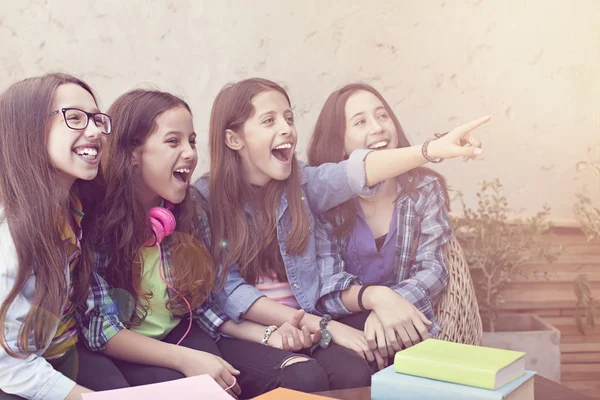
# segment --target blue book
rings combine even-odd
[[[373,375],[371,389],[372,400],[489,400],[534,400],[534,382],[532,378],[536,373],[532,371],[525,371],[525,374],[496,390],[491,390],[413,376],[394,372],[393,364]]]

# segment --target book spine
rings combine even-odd
[[[402,379],[386,378],[379,379],[374,375],[371,390],[371,400],[417,399],[422,400],[502,400],[502,394],[495,392],[458,384],[442,382],[432,381],[422,378],[416,378],[423,381],[417,383]]]
[[[438,380],[448,382],[477,387],[491,390],[495,390],[495,378],[496,374],[490,371],[473,368],[462,365],[449,365],[431,360],[409,357],[404,355],[400,352],[396,354],[394,364],[395,371],[410,375]]]

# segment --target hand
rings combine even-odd
[[[382,325],[385,332],[386,340],[395,351],[400,351],[403,347],[409,347],[429,338],[428,329],[425,325],[431,326],[432,322],[427,319],[414,305],[389,288],[382,286],[374,286],[365,290],[364,294],[369,296],[368,300]]]
[[[389,344],[387,342],[384,328],[382,324],[374,311],[372,311],[366,320],[364,328],[364,334],[370,349],[373,351],[378,351],[381,356],[381,361],[376,358],[379,370],[380,370],[388,366],[388,357],[393,357],[395,353],[393,347]]]
[[[235,379],[233,375],[237,376],[241,373],[234,368],[222,358],[209,353],[188,348],[182,347],[180,348],[186,352],[183,354],[181,366],[178,370],[187,377],[206,374],[210,376],[224,389],[229,388]],[[237,382],[232,388],[228,390],[234,398],[242,392]]]
[[[489,121],[491,117],[487,116],[470,122],[453,129],[446,135],[436,140],[431,141],[428,146],[428,154],[433,158],[452,158],[462,156],[465,162],[470,159],[474,159],[483,153],[481,149],[483,143],[472,134],[473,130]]]
[[[327,328],[331,333],[333,342],[339,345],[354,351],[360,356],[369,362],[372,362],[376,360],[376,356],[369,346],[365,337],[364,333],[359,330],[335,321],[329,321]],[[381,357],[378,351],[377,354]]]
[[[287,351],[296,352],[305,348],[309,348],[313,345],[319,343],[321,336],[321,330],[319,329],[312,335],[307,327],[305,326],[299,329],[300,322],[303,318],[305,314],[304,310],[299,310],[294,313],[291,320],[281,325],[278,330],[274,331],[267,341],[267,345]]]

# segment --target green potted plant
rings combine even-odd
[[[471,270],[484,329],[483,346],[518,350],[527,352],[526,362],[527,367],[552,380],[560,381],[560,332],[535,314],[501,313],[501,307],[504,302],[502,291],[518,275],[524,275],[522,267],[533,260],[543,259],[552,263],[560,252],[560,248],[547,242],[546,236],[551,226],[547,220],[551,210],[546,206],[534,216],[524,220],[509,219],[508,215],[509,211],[507,199],[502,192],[502,184],[497,180],[481,182],[477,198],[477,207],[474,211],[466,205],[463,194],[459,192],[457,196],[462,206],[462,214],[450,218],[456,236],[462,247]]]
[[[581,273],[574,282],[574,290],[577,300],[575,314],[575,323],[579,332],[584,336],[586,327],[595,328],[595,317],[597,312],[590,288],[587,275]],[[574,214],[589,242],[596,241],[600,241],[600,206],[594,203],[587,193],[581,192],[576,194],[577,200],[574,206]],[[585,170],[590,172],[594,175],[600,188],[600,157],[595,157],[592,153],[592,149],[588,147],[588,161],[581,161],[576,164],[576,171],[580,172]]]

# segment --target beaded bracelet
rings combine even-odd
[[[265,332],[263,338],[261,342],[264,345],[268,345],[267,343],[273,332],[277,330],[279,328],[275,325],[271,325],[271,326],[266,327]]]

